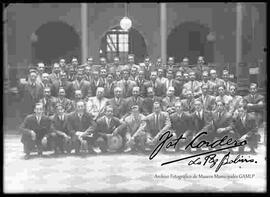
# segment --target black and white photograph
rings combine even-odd
[[[32,3],[2,3],[3,56],[3,193],[136,193],[233,193],[266,192],[267,114],[267,71],[266,67],[267,47],[266,29],[267,15],[267,4],[262,2],[107,2],[97,3],[83,2],[65,3],[42,2]]]

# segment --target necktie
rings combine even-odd
[[[156,128],[158,132],[159,130],[159,116],[160,115],[156,114]]]
[[[41,117],[39,116],[38,115],[37,120],[38,124],[40,124]]]
[[[107,125],[109,129],[110,123],[110,121],[112,120],[108,119],[107,120]]]
[[[191,81],[191,88],[192,94],[194,92],[193,89],[193,81]]]

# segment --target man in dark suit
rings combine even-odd
[[[225,69],[226,70],[223,70],[222,74],[222,78],[224,82],[225,89],[225,93],[226,95],[230,95],[230,86],[235,85],[233,86],[237,85],[231,81],[230,82],[230,78],[229,71]]]
[[[58,97],[56,99],[56,103],[58,103],[62,105],[64,109],[65,114],[66,113],[70,113],[71,112],[73,107],[72,105],[72,101],[70,99],[66,98],[66,94],[65,89],[61,87],[60,89],[59,87]]]
[[[53,65],[53,69],[51,74],[50,77],[50,82],[56,86],[59,86],[60,78],[60,73],[61,69],[59,64],[58,63],[54,63]]]
[[[49,74],[47,73],[43,73],[41,77],[41,82],[40,83],[42,87],[42,88],[44,92],[44,88],[48,87],[52,89],[53,84],[50,82]],[[53,95],[57,95],[57,93],[53,93],[55,94],[51,94]]]
[[[99,147],[102,152],[107,152],[108,148],[107,144],[108,138],[109,137],[113,135],[119,134],[119,132],[123,129],[120,126],[124,124],[121,120],[113,116],[113,107],[111,106],[106,106],[105,112],[105,116],[102,117],[97,120],[96,134],[96,138],[95,136],[97,146]]]
[[[96,127],[96,123],[93,120],[92,115],[86,112],[86,107],[84,102],[79,100],[76,104],[76,110],[68,115],[66,121],[67,126],[67,130],[70,134],[72,143],[75,148],[75,153],[79,155],[80,151],[81,144],[85,142],[84,140],[86,140],[88,144],[88,150],[91,154],[93,151],[92,147],[94,142],[93,140],[94,132]]]
[[[195,109],[194,106],[195,98],[194,100],[193,94],[191,90],[187,90],[186,93],[186,99],[182,99],[181,102],[183,106],[183,110],[190,113],[193,113]]]
[[[112,73],[108,73],[105,84],[104,85],[104,97],[108,98],[109,99],[113,98],[114,96],[114,89],[116,85],[116,83],[113,78],[113,74]]]
[[[30,72],[29,81],[25,83],[20,83],[18,88],[20,99],[21,97],[21,116],[24,117],[29,114],[33,112],[35,105],[42,97],[43,95],[42,86],[36,81],[37,75],[35,70],[30,70]]]
[[[187,90],[191,90],[195,98],[198,98],[201,94],[202,93],[201,90],[201,82],[197,81],[195,76],[195,72],[191,71],[189,74],[189,77],[190,81],[184,84],[183,87],[182,93],[184,97],[186,96],[186,92]]]
[[[170,115],[171,125],[172,131],[177,135],[175,136],[179,137],[182,135],[187,138],[185,141],[181,142],[179,142],[176,148],[177,151],[180,148],[184,149],[183,148],[186,143],[193,135],[192,131],[193,127],[192,122],[192,117],[189,113],[184,111],[182,103],[178,101],[179,102],[176,102],[174,106],[176,111],[172,114]]]
[[[250,85],[250,89],[249,92],[251,93],[244,97],[244,101],[245,99],[247,102],[247,109],[249,113],[254,113],[258,126],[260,127],[262,122],[264,118],[263,118],[265,111],[265,105],[264,96],[258,93],[257,86],[257,84],[253,83],[251,84]]]
[[[64,88],[66,95],[66,96],[68,99],[72,99],[74,95],[74,91],[72,87],[72,82],[68,81],[67,78],[67,74],[64,72],[60,72],[60,79],[59,84],[53,84],[51,88],[52,88],[52,91],[56,92],[58,94],[60,88]]]
[[[173,78],[174,74],[172,70],[168,70],[167,72],[167,76],[165,77],[167,77],[164,82],[166,89],[167,91],[169,87],[174,87],[175,91],[175,96],[179,96],[181,94],[180,89],[182,89],[179,81],[178,81]]]
[[[145,74],[143,70],[139,70],[138,75],[135,81],[137,85],[140,89],[140,96],[142,97],[146,97],[146,90],[144,84],[147,80],[145,78]]]
[[[146,82],[145,83],[144,85],[146,89],[150,87],[153,87],[154,91],[156,96],[162,97],[166,95],[166,88],[164,84],[156,80],[157,78],[157,73],[156,71],[152,71],[150,77],[150,81]]]
[[[76,76],[76,81],[75,79],[72,83],[72,86],[74,91],[77,90],[81,90],[82,92],[83,99],[89,97],[91,97],[91,92],[90,83],[87,81],[83,79],[83,73],[80,71],[79,70]]]
[[[21,141],[24,145],[25,159],[29,159],[30,154],[34,149],[37,145],[38,155],[41,156],[43,151],[47,145],[49,139],[47,138],[52,138],[49,140],[54,141],[55,136],[51,132],[51,121],[47,115],[46,117],[43,113],[43,106],[40,102],[35,105],[34,113],[27,116],[26,117],[20,127],[20,131],[22,132],[22,136]]]
[[[139,96],[140,92],[140,88],[135,86],[134,88],[133,86],[132,92],[132,96],[126,99],[128,110],[129,111],[133,105],[138,105],[139,107],[139,111],[142,112],[143,108],[143,103],[144,99],[143,98]]]
[[[145,79],[149,80],[150,79],[150,75],[151,71],[154,71],[155,70],[154,65],[150,62],[150,58],[148,57],[146,57],[143,63],[140,64],[140,69],[144,71],[145,77]]]
[[[167,95],[162,101],[162,105],[163,111],[167,111],[170,114],[174,112],[175,110],[174,106],[177,101],[180,101],[179,97],[176,97],[175,95],[175,91],[174,87],[170,86],[171,87],[168,87],[167,91]]]
[[[123,73],[123,79],[117,82],[117,86],[122,88],[121,89],[123,90],[123,98],[126,98],[131,96],[132,94],[132,88],[136,86],[136,82],[132,80],[129,79],[129,72],[128,70],[124,70]]]
[[[147,96],[148,97],[144,98],[143,105],[143,113],[144,115],[148,115],[152,113],[153,111],[153,106],[154,102],[162,102],[162,98],[156,96],[154,91],[153,87],[149,87],[148,89],[147,87]]]
[[[122,94],[122,89],[119,87],[115,87],[114,92],[114,98],[110,99],[106,104],[112,106],[113,110],[113,116],[114,116],[120,119],[125,115],[126,115],[128,109],[126,101],[123,99]]]
[[[260,139],[260,136],[258,132],[258,127],[256,123],[256,119],[254,115],[250,113],[247,113],[247,105],[246,101],[240,104],[238,110],[238,114],[233,120],[231,126],[234,131],[235,131],[237,138],[241,140],[241,141],[246,140],[247,140],[247,144],[250,148],[251,153],[256,153],[255,150],[258,146],[258,143]],[[244,146],[240,146],[242,147],[239,147],[239,152],[242,153],[244,152]]]
[[[86,81],[91,82],[91,66],[90,65],[86,65],[84,69],[84,76],[83,77]]]
[[[102,81],[99,75],[99,71],[95,70],[94,70],[92,74],[93,74],[92,77],[92,79],[90,83],[90,92],[91,94],[89,95],[93,97],[96,96],[96,91],[97,87],[104,87],[104,81]]]
[[[66,151],[69,153],[70,153],[72,148],[71,145],[71,137],[70,133],[68,133],[66,125],[67,124],[66,119],[67,121],[67,115],[65,112],[64,106],[60,103],[57,103],[56,108],[56,113],[52,118],[52,132],[55,133],[56,137],[56,146],[57,150],[59,147],[60,152],[63,153]]]
[[[51,89],[48,87],[47,86],[44,90],[44,97],[40,99],[40,101],[39,102],[43,104],[44,108],[44,115],[49,116],[49,117],[53,115],[54,115],[55,111],[56,104],[57,102],[57,98],[52,96],[51,95]]]
[[[214,109],[215,105],[215,99],[217,99],[213,96],[209,95],[208,90],[209,90],[209,86],[207,84],[203,84],[201,88],[202,90],[202,94],[199,98],[195,99],[199,101],[202,103],[203,107],[204,110],[211,111]]]
[[[160,111],[162,110],[161,105],[159,102],[155,102],[153,105],[153,113],[148,115],[143,121],[147,122],[146,123],[142,129],[143,132],[144,130],[145,147],[149,146],[152,147],[156,145],[158,141],[158,140],[162,134],[170,129],[171,125],[169,114],[166,112]]]

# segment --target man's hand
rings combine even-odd
[[[41,140],[43,146],[46,146],[47,145],[47,141],[48,141],[46,136],[42,138],[42,142]]]
[[[223,128],[219,128],[218,130],[217,128],[217,133],[221,133],[224,132],[225,129]]]
[[[31,137],[33,141],[36,140],[36,133],[32,130],[30,131]]]

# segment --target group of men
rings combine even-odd
[[[255,153],[260,137],[258,130],[262,122],[264,109],[264,96],[258,93],[256,84],[250,84],[250,93],[245,96],[237,95],[237,85],[231,80],[229,71],[225,69],[222,73],[222,77],[218,78],[216,70],[206,65],[203,57],[199,57],[196,65],[189,65],[188,58],[184,58],[180,64],[176,64],[173,57],[169,57],[167,65],[162,65],[160,57],[154,65],[148,57],[137,66],[134,61],[134,55],[128,55],[128,64],[120,65],[119,57],[115,57],[113,63],[108,64],[105,58],[101,58],[99,65],[94,65],[93,58],[88,58],[85,64],[79,66],[77,58],[73,58],[71,64],[66,64],[64,59],[54,64],[50,74],[45,71],[44,63],[39,63],[36,68],[31,68],[27,80],[19,84],[19,94],[22,101],[22,114],[25,118],[20,128],[22,132],[22,141],[27,159],[33,150],[37,149],[38,155],[42,155],[44,148],[49,147],[57,153],[70,153],[74,148],[77,155],[84,149],[93,154],[111,151],[112,138],[116,136],[120,144],[114,151],[126,152],[135,151],[143,152],[151,150],[159,141],[163,133],[170,130],[175,138],[182,136],[187,142],[201,132],[206,131],[207,135],[202,136],[199,140],[212,141],[226,135],[237,140],[247,140],[250,151]],[[175,147],[175,151],[183,151],[185,142],[181,142]],[[243,153],[243,147],[238,150]]]

